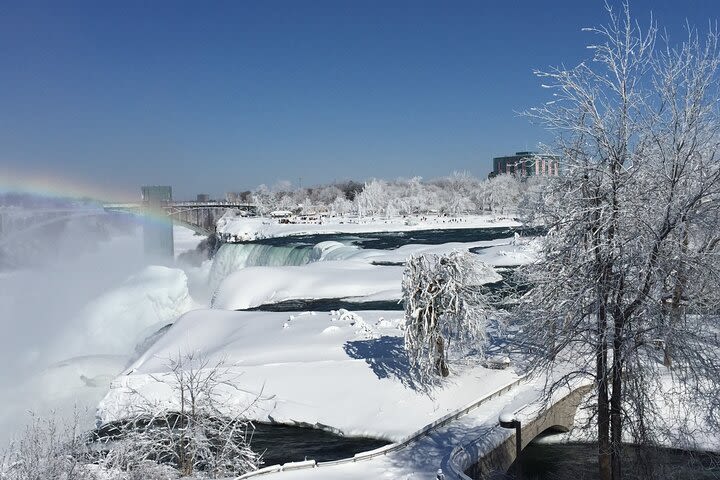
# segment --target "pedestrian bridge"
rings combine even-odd
[[[555,396],[546,406],[542,406],[544,379],[530,380],[520,378],[445,416],[409,436],[404,440],[372,451],[360,453],[351,458],[327,462],[306,461],[271,466],[243,475],[239,479],[264,477],[260,480],[290,480],[309,479],[328,480],[341,478],[351,480],[383,478],[435,480],[441,478],[448,480],[486,479],[507,471],[515,459],[515,431],[500,427],[498,419],[501,414],[510,412],[522,422],[521,444],[523,448],[544,431],[567,431],[572,428],[577,407],[593,386],[583,385]]]

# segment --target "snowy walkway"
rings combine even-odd
[[[531,403],[538,398],[543,382],[526,383],[521,381],[508,384],[512,387],[484,397],[476,408],[472,408],[466,413],[453,420],[433,428],[419,436],[402,448],[394,449],[394,444],[374,451],[356,455],[355,458],[334,462],[324,462],[317,464],[313,461],[286,464],[280,472],[280,466],[271,466],[259,471],[238,478],[260,478],[269,480],[328,479],[413,479],[436,479],[438,469],[442,469],[448,479],[455,478],[448,464],[451,452],[455,447],[474,442],[486,443],[489,451],[513,433],[498,426],[498,417],[503,412],[517,410]]]

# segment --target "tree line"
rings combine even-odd
[[[522,178],[507,174],[488,179],[480,179],[466,172],[455,172],[446,177],[425,181],[420,177],[392,180],[373,179],[364,183],[352,181],[304,188],[293,188],[289,182],[280,182],[271,188],[263,184],[250,192],[245,192],[245,199],[257,205],[260,214],[265,215],[273,211],[283,210],[305,215],[323,213],[335,216],[385,217],[430,214],[452,215],[477,214],[516,215],[523,205],[530,205],[538,195],[545,180],[541,177]]]

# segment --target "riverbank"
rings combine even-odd
[[[381,217],[322,217],[316,220],[297,221],[297,223],[281,223],[281,221],[295,222],[295,220],[281,220],[269,218],[236,216],[232,211],[218,220],[216,231],[219,239],[226,243],[246,242],[270,238],[305,235],[374,233],[401,232],[427,230],[456,229],[472,229],[498,227],[518,227],[523,225],[515,219],[507,216],[481,215],[448,216],[442,215],[424,215]]]

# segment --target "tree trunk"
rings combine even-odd
[[[436,340],[436,361],[435,366],[437,374],[443,377],[449,376],[449,369],[447,365],[445,356],[444,347],[444,339],[441,337]]]
[[[611,438],[612,460],[612,480],[621,480],[622,476],[622,367],[622,319],[616,319],[613,343],[612,391],[611,396],[610,412],[611,418]]]
[[[606,320],[605,313],[602,308],[598,315],[598,344],[596,352],[596,366],[598,410],[597,416],[598,426],[598,448],[599,480],[612,480],[611,471],[611,458],[610,435],[609,422],[610,424],[610,412],[608,400],[607,371],[607,342],[604,337],[606,326]]]

